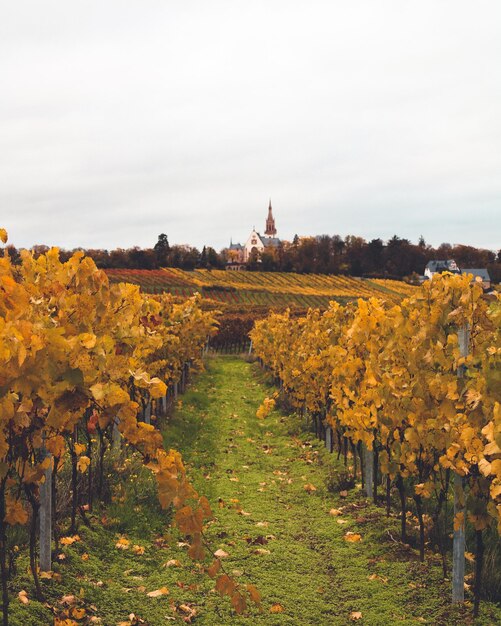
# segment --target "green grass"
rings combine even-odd
[[[107,626],[113,626],[133,612],[151,626],[183,622],[181,613],[172,609],[184,602],[197,610],[193,623],[203,626],[244,625],[345,625],[355,623],[377,626],[422,624],[457,625],[470,623],[471,608],[451,608],[449,583],[442,580],[440,563],[432,553],[420,564],[416,552],[398,543],[398,518],[386,518],[383,510],[367,503],[356,486],[345,499],[327,489],[334,473],[344,468],[293,416],[286,416],[277,410],[261,422],[254,415],[262,399],[271,393],[258,366],[225,356],[209,361],[208,371],[195,381],[165,428],[165,445],[181,450],[196,488],[210,500],[215,516],[206,533],[214,551],[220,548],[230,555],[224,559],[225,568],[244,584],[254,583],[263,595],[262,612],[252,607],[245,616],[235,616],[228,602],[213,591],[214,582],[186,554],[186,548],[177,544],[179,538],[173,530],[168,544],[158,540],[161,525],[170,519],[156,507],[149,480],[140,472],[124,503],[117,503],[106,513],[111,522],[104,528],[95,516],[92,529],[80,528],[81,541],[65,548],[66,559],[56,566],[62,581],[43,581],[50,604],[56,605],[64,593],[82,594],[81,604]],[[19,560],[19,575],[13,580],[12,625],[33,626],[52,623],[50,610],[34,600],[24,606],[14,597],[23,587],[31,598],[33,591],[24,554]],[[146,547],[144,556],[116,550],[117,532],[125,532],[132,543]],[[477,625],[501,624],[501,609],[485,602]],[[145,593],[166,586],[171,593],[159,598],[149,598]],[[347,531],[361,534],[362,541],[352,544],[343,539]],[[162,567],[169,559],[179,559],[181,567]],[[362,613],[362,619],[354,623],[349,617],[354,610]],[[280,604],[284,612],[270,613],[273,604]],[[331,508],[343,509],[337,518],[328,513]],[[309,494],[303,487],[309,483],[317,489]],[[83,552],[90,554],[87,562],[80,559]]]

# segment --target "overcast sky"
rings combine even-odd
[[[219,249],[232,239],[243,242],[254,225],[262,231],[271,195],[279,236],[333,234],[388,238],[395,234],[416,241],[421,234],[429,243],[465,243],[493,249],[501,248],[501,1],[495,0],[207,0],[6,0],[0,4],[0,226],[8,228],[11,242],[21,247],[41,243],[69,247],[106,247],[152,246],[163,231],[172,243],[209,244]]]

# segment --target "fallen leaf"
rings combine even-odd
[[[339,496],[340,494],[340,497],[346,498],[348,495],[348,491],[346,490],[342,490],[344,491],[340,491]]]
[[[271,554],[270,550],[269,550],[262,548],[258,548],[253,551],[253,554],[260,555],[267,555]]]
[[[148,593],[147,594],[148,597],[154,598],[169,594],[169,590],[165,587],[162,587],[162,588],[152,591]]]
[[[70,595],[65,595],[61,598],[60,603],[70,605],[75,603],[77,599],[75,595],[69,594]]]
[[[360,534],[355,533],[351,532],[347,532],[344,537],[345,541],[352,542],[358,542],[362,540],[362,538]]]
[[[134,554],[138,555],[142,555],[145,553],[145,549],[143,546],[135,545],[134,544],[133,549]]]
[[[124,550],[128,550],[130,546],[130,542],[127,538],[121,537],[114,546],[118,549]]]
[[[214,556],[219,559],[229,557],[229,554],[223,550],[222,549],[218,549],[215,553],[214,551]]]
[[[18,598],[22,604],[28,604],[29,602],[29,600],[27,596],[27,592],[25,590],[21,590],[18,594]]]
[[[81,556],[81,560],[84,561],[88,561],[89,559],[89,554],[87,553],[83,553]]]
[[[307,493],[311,493],[317,490],[315,486],[313,484],[309,483],[306,483],[303,488]]]
[[[76,535],[72,536],[62,537],[59,542],[63,545],[69,545],[73,544],[73,543],[81,540],[79,536]]]
[[[352,621],[356,621],[362,619],[362,612],[358,611],[354,611],[350,614],[350,618]]]
[[[339,509],[332,508],[331,510],[330,508],[329,514],[332,516],[338,516],[342,515],[342,511]]]
[[[284,608],[281,604],[277,603],[274,603],[270,608],[270,613],[277,614],[275,613],[280,613],[284,612]]]
[[[180,567],[181,565],[180,561],[176,559],[171,559],[165,563],[164,566],[165,567]]]

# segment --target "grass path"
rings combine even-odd
[[[466,614],[450,609],[448,583],[443,583],[438,562],[431,554],[425,564],[419,563],[415,552],[398,545],[391,539],[398,536],[398,520],[386,517],[382,510],[368,505],[356,488],[345,499],[327,490],[343,467],[291,417],[276,411],[263,421],[255,419],[255,411],[268,392],[258,368],[240,360],[220,358],[211,362],[208,373],[201,377],[183,400],[183,407],[176,415],[173,425],[177,434],[174,443],[180,448],[196,479],[198,489],[207,495],[216,512],[216,520],[208,530],[215,549],[221,548],[229,554],[225,564],[245,581],[255,583],[263,593],[263,614],[254,613],[251,618],[229,617],[228,602],[210,594],[201,611],[200,624],[301,624],[338,625],[353,623],[358,611],[363,615],[357,622],[374,626],[396,624],[466,624]],[[481,624],[501,624],[501,612],[486,604]],[[360,542],[349,542],[344,539],[347,532],[358,533],[363,537]],[[270,613],[272,605],[280,605],[284,612]],[[343,510],[337,517],[329,514],[332,507]],[[305,491],[305,485],[313,485],[317,491]]]
[[[91,514],[91,528],[80,525],[78,542],[63,547],[54,566],[57,576],[42,582],[48,603],[36,602],[26,554],[19,555],[18,574],[11,582],[11,626],[48,626],[54,624],[53,611],[65,611],[66,594],[77,594],[76,604],[87,611],[78,624],[163,626],[172,623],[182,624],[191,611],[197,611],[192,623],[198,626],[303,626],[335,626],[355,623],[376,626],[429,624],[446,626],[470,624],[469,610],[451,609],[449,583],[443,582],[439,562],[431,553],[421,565],[414,551],[397,543],[399,521],[394,517],[386,518],[383,510],[368,504],[356,487],[343,499],[333,487],[344,467],[305,431],[298,419],[275,410],[262,422],[254,414],[265,396],[271,393],[259,368],[236,358],[210,359],[207,371],[195,379],[165,429],[166,444],[181,451],[197,490],[209,498],[215,517],[206,530],[213,550],[223,549],[228,555],[224,567],[240,581],[257,585],[263,597],[262,612],[252,607],[245,616],[235,616],[228,599],[219,596],[201,564],[191,562],[181,538],[169,530],[169,516],[159,509],[154,481],[147,470],[141,470],[141,460],[110,459],[109,480],[114,502],[105,510]],[[501,608],[485,603],[479,625],[501,624]],[[131,541],[128,550],[117,549],[116,542],[121,535]],[[21,588],[27,591],[30,604],[22,604],[16,597]],[[346,532],[360,534],[361,542],[346,542]],[[165,587],[169,591],[153,598],[147,594]],[[127,480],[127,494],[120,491],[122,480]],[[328,513],[332,508],[342,511],[337,517]]]

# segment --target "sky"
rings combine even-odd
[[[11,243],[21,248],[41,243],[69,248],[152,247],[161,233],[167,233],[170,242],[221,248],[231,240],[244,242],[253,226],[262,232],[271,196],[279,238],[323,234],[388,239],[395,234],[416,242],[421,235],[431,244],[462,243],[498,250],[501,246],[501,2],[495,0],[46,0],[17,0],[0,4],[0,226],[8,229]]]

